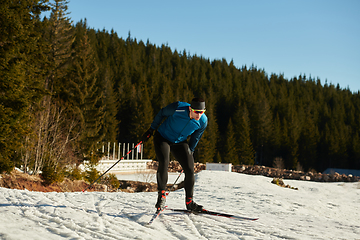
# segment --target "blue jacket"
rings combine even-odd
[[[181,102],[177,101],[161,109],[154,119],[151,125],[151,129],[156,129],[163,137],[173,143],[179,143],[187,140],[187,137],[191,135],[189,142],[189,148],[193,153],[198,142],[202,136],[204,131],[207,126],[208,120],[206,115],[204,113],[198,121],[194,119],[190,119],[189,114],[189,108],[190,104],[185,102]],[[165,117],[167,119],[162,123],[161,123]]]

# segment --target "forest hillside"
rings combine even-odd
[[[270,74],[254,65],[237,68],[234,63],[225,59],[210,60],[203,56],[191,55],[184,50],[179,52],[164,44],[139,41],[129,33],[126,39],[121,38],[112,30],[96,30],[87,25],[86,20],[75,23],[67,16],[69,10],[65,0],[56,0],[52,2],[29,0],[20,2],[6,1],[0,6],[0,171],[11,171],[15,166],[34,173],[45,172],[50,174],[64,171],[66,166],[76,166],[86,160],[95,165],[102,155],[97,151],[101,142],[139,142],[142,134],[149,128],[154,117],[161,108],[175,101],[189,102],[194,96],[206,99],[206,114],[209,120],[208,126],[195,151],[195,160],[199,162],[230,162],[235,165],[243,164],[272,166],[277,163],[288,169],[324,171],[327,167],[360,169],[360,95],[331,84],[321,85],[320,80],[303,75],[289,79],[280,74]],[[145,144],[145,157],[154,159],[155,155],[151,140]],[[50,17],[40,18],[43,11],[51,11]]]

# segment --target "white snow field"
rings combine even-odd
[[[224,212],[249,217],[258,217],[258,221],[244,221],[214,216],[179,213],[166,210],[150,225],[146,225],[155,211],[154,205],[157,198],[157,192],[127,193],[123,192],[113,193],[92,192],[60,193],[53,192],[47,193],[0,188],[0,239],[32,239],[36,240],[67,239],[221,239],[354,239],[360,239],[360,183],[323,183],[289,180],[284,180],[285,183],[300,190],[283,188],[271,183],[272,178],[225,172],[203,171],[196,175],[195,191],[194,200],[209,210]],[[167,205],[173,208],[184,208],[184,191],[182,189],[168,194]]]

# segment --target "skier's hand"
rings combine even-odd
[[[142,138],[142,142],[144,143],[153,135],[154,129],[150,128],[143,134]]]

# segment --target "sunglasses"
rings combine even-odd
[[[197,114],[202,114],[207,110],[203,109],[205,110],[196,110],[191,108],[192,111]]]

